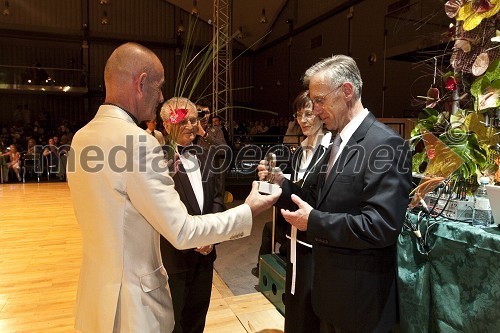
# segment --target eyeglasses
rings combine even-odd
[[[302,113],[296,113],[295,116],[298,120],[305,119],[311,119],[315,117],[315,116],[312,110],[309,110]]]
[[[193,126],[194,126],[198,123],[198,119],[196,117],[192,117],[190,118],[186,118],[179,122],[179,125],[181,126],[185,126],[189,123],[188,122]]]
[[[326,94],[327,95],[315,97],[316,98],[312,99],[313,106],[316,105],[320,106],[321,107],[323,106],[325,101],[326,97],[340,88],[344,84],[341,84],[335,88]]]

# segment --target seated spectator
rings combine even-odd
[[[276,144],[280,142],[280,136],[284,133],[280,132],[280,129],[276,120],[276,118],[271,118],[269,127],[266,133],[270,135],[267,138],[262,141],[264,141],[271,144]]]
[[[70,143],[68,140],[68,136],[65,135],[61,137],[61,144],[58,148],[59,165],[57,173],[57,178],[61,181],[65,181],[66,179],[66,173],[67,159],[70,147]]]
[[[16,145],[12,144],[9,146],[10,150],[0,155],[3,160],[2,167],[3,168],[2,173],[4,178],[4,182],[8,182],[8,174],[10,170],[14,171],[18,181],[21,181],[20,172],[20,158],[21,156],[17,149]]]
[[[256,135],[261,134],[265,132],[265,130],[263,126],[259,120],[257,120],[253,123],[255,124],[250,128],[249,133],[251,135]]]
[[[47,147],[45,146],[42,154],[45,158],[44,164],[45,170],[49,173],[53,171],[57,172],[56,167],[58,170],[59,166],[59,160],[58,147],[54,145],[54,140],[53,138],[49,138]]]
[[[297,122],[295,118],[288,123],[288,127],[285,133],[285,136],[283,140],[283,143],[288,145],[297,147],[299,144],[301,140],[302,131],[301,128]]]
[[[235,143],[239,143],[238,144],[247,142],[247,138],[246,136],[248,133],[248,129],[244,121],[239,121],[241,122],[238,122],[234,129],[235,139]]]
[[[34,138],[30,137],[27,142],[27,146],[26,151],[22,157],[22,164],[24,167],[25,176],[27,174],[33,175],[35,173],[39,172],[40,168],[40,161],[41,157],[40,152],[36,150],[36,142]]]
[[[27,146],[26,153],[24,154],[29,155],[34,155],[35,153],[35,149],[36,143],[35,139],[31,138],[29,138],[27,142]]]

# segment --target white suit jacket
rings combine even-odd
[[[243,237],[250,234],[252,219],[250,207],[245,204],[216,215],[189,216],[174,187],[174,182],[167,172],[163,154],[157,140],[137,126],[127,113],[115,106],[103,105],[99,109],[94,119],[74,135],[68,162],[68,179],[76,217],[81,229],[83,244],[83,259],[78,286],[75,327],[85,333],[136,332],[171,332],[174,325],[172,305],[166,272],[163,267],[159,249],[159,232],[178,249],[186,249]]]

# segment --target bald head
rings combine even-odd
[[[160,61],[152,51],[141,45],[134,43],[126,43],[115,49],[107,61],[104,72],[104,77],[107,90],[114,88],[113,85],[118,81],[124,81],[128,79],[132,79],[140,73],[150,73],[155,63]]]
[[[106,90],[106,102],[118,105],[133,114],[139,120],[151,119],[155,117],[151,109],[155,110],[157,105],[163,101],[163,97],[161,93],[161,88],[164,78],[163,67],[160,60],[152,51],[145,47],[136,43],[126,43],[115,49],[107,61],[104,72],[104,78]]]

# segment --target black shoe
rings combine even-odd
[[[258,278],[259,276],[259,267],[257,266],[253,268],[252,269],[251,271],[252,275],[253,275]]]

